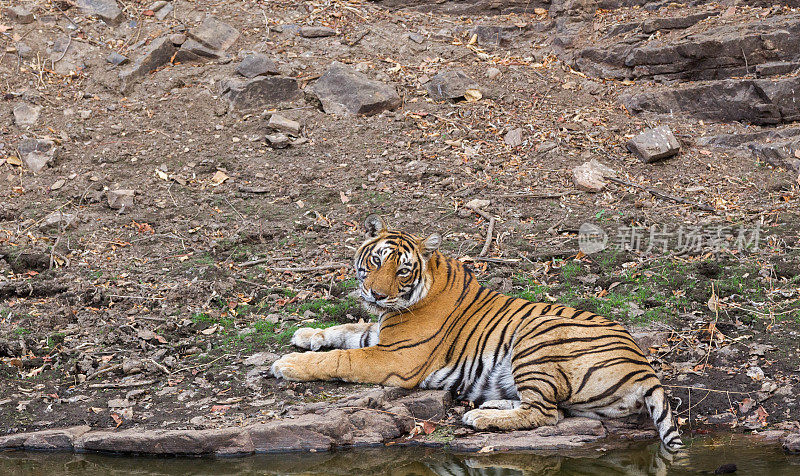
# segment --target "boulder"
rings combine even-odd
[[[118,6],[116,0],[76,0],[75,3],[85,14],[97,17],[104,21],[106,23],[114,26],[118,25],[123,21],[125,17],[122,11]]]
[[[469,90],[479,90],[480,88],[478,84],[461,70],[453,70],[440,73],[433,77],[424,85],[429,95],[435,100],[454,100],[463,99]]]
[[[15,449],[39,451],[73,451],[73,441],[90,430],[90,426],[77,426],[64,429],[50,430],[46,430],[29,433],[22,433],[0,437],[0,449]]]
[[[627,142],[626,146],[633,154],[638,156],[644,163],[650,163],[676,155],[680,152],[680,144],[677,140],[668,126],[659,126],[659,127],[648,129]]]
[[[391,404],[396,405],[401,405],[408,409],[411,415],[415,418],[425,420],[432,420],[437,421],[443,419],[446,415],[447,410],[452,404],[452,397],[450,391],[440,390],[421,390],[404,397],[398,399]]]
[[[297,82],[295,78],[280,76],[259,76],[247,81],[231,80],[226,81],[221,84],[222,93],[233,108],[241,110],[261,108],[274,105],[297,98],[300,93]]]
[[[749,144],[749,148],[755,157],[762,161],[781,168],[792,171],[796,173],[800,173],[800,138],[795,139],[797,140],[768,143],[753,143]]]
[[[364,75],[341,63],[333,62],[327,70],[308,90],[321,103],[323,111],[329,114],[354,115],[371,115],[400,106],[401,100],[394,87],[369,79]]]

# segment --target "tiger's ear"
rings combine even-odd
[[[433,233],[422,242],[422,250],[424,257],[428,258],[438,249],[440,245],[442,240],[441,236],[437,233]]]
[[[376,214],[371,214],[365,219],[364,226],[366,233],[368,237],[376,237],[387,229],[387,225],[383,218]]]

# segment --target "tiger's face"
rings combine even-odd
[[[365,222],[367,238],[356,253],[354,263],[359,283],[360,296],[367,309],[378,314],[390,310],[402,310],[410,308],[425,297],[430,287],[431,278],[428,272],[428,259],[437,250],[442,238],[437,234],[432,235],[423,241],[412,234],[396,231],[389,231],[384,220],[376,215],[370,215]]]

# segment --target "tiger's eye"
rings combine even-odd
[[[371,262],[374,266],[379,267],[381,263],[380,259],[377,255],[373,255],[371,258]]]

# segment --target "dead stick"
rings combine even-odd
[[[493,219],[493,217],[486,212],[478,208],[468,207],[467,208],[473,211],[482,217],[486,220],[489,221]]]
[[[714,213],[717,211],[708,205],[668,194],[659,190],[650,187],[637,184],[620,179],[606,176],[605,178],[610,181],[624,185],[640,189],[646,191],[655,196],[661,198],[684,204],[693,206],[708,212]]]
[[[483,247],[478,256],[481,257],[485,256],[489,250],[491,244],[495,223],[495,217],[490,217],[485,241]]]
[[[111,383],[103,384],[90,384],[89,388],[96,389],[117,388],[115,389],[124,388],[128,388],[140,386],[144,386],[151,385],[157,382],[157,380],[142,380],[144,381],[132,382]]]
[[[578,191],[567,191],[567,192],[548,194],[521,193],[513,194],[515,193],[494,195],[494,197],[498,198],[513,199],[517,198],[538,199],[550,199],[561,198],[565,196],[581,193]]]

